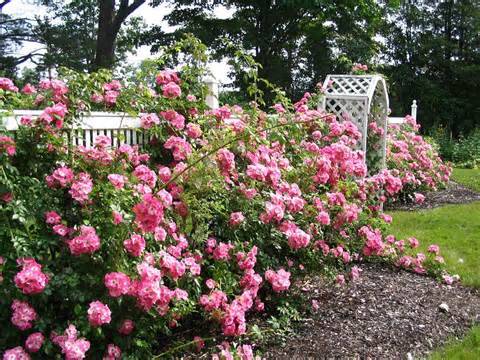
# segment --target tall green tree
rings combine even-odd
[[[389,16],[390,20],[385,32],[386,46],[385,60],[387,64],[385,71],[389,76],[391,99],[391,107],[398,113],[407,113],[412,100],[417,99],[419,106],[418,118],[427,132],[439,126],[444,128],[455,137],[462,133],[466,133],[480,125],[480,40],[480,2],[476,0],[447,0],[443,1],[433,0],[406,0]]]
[[[115,59],[115,50],[117,39],[120,33],[121,28],[124,24],[129,16],[137,9],[147,1],[145,0],[134,0],[131,2],[128,0],[120,0],[118,4],[116,0],[99,0],[98,2],[99,10],[97,33],[96,52],[94,64],[96,69],[103,68],[110,68],[113,66]]]
[[[4,13],[2,9],[12,1],[6,0],[4,1],[0,1],[0,75],[11,77],[15,77],[15,74],[17,66],[40,55],[37,51],[33,51],[19,56],[18,51],[24,41],[34,42],[38,41],[34,33],[31,21],[24,17],[14,17]]]
[[[122,1],[118,4],[113,0],[71,0],[67,2],[54,0],[44,0],[43,5],[47,6],[48,12],[44,18],[37,18],[38,24],[35,29],[41,41],[45,44],[47,49],[42,66],[48,68],[64,66],[81,71],[92,71],[101,68],[112,68],[125,59],[129,52],[133,52],[135,48],[135,39],[139,37],[140,30],[145,27],[142,19],[137,17],[128,17],[146,1]]]
[[[313,88],[317,82],[322,80],[327,73],[334,71],[345,71],[345,64],[337,59],[347,57],[354,61],[368,61],[378,51],[378,44],[374,41],[374,36],[382,21],[382,8],[375,0],[342,0],[333,2],[329,0],[308,1],[250,0],[239,0],[207,2],[200,2],[193,0],[157,0],[152,2],[152,7],[165,3],[174,8],[166,18],[171,25],[179,28],[173,32],[166,35],[161,27],[155,27],[143,37],[143,42],[152,45],[153,50],[174,40],[186,32],[191,32],[197,36],[212,49],[215,57],[219,58],[232,55],[221,39],[225,38],[252,54],[257,62],[261,64],[259,76],[285,89],[289,95],[298,98],[304,92]],[[232,16],[226,19],[214,16],[222,6],[233,11]],[[241,85],[241,74],[237,74],[235,86]]]

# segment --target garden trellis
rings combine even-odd
[[[367,155],[368,126],[370,122],[376,122],[377,126],[383,129],[383,134],[380,140],[380,146],[375,149],[378,153],[381,162],[380,167],[385,167],[386,149],[386,140],[389,106],[389,102],[386,83],[384,79],[379,75],[328,75],[325,80],[323,88],[324,94],[321,107],[326,111],[334,114],[340,119],[348,120],[354,123],[358,128],[362,135],[361,149]]]

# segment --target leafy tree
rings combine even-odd
[[[389,77],[392,107],[394,111],[408,113],[412,99],[417,99],[419,103],[419,120],[427,131],[439,126],[447,130],[454,137],[467,132],[479,125],[480,113],[480,101],[478,97],[480,90],[480,4],[477,0],[440,1],[430,0],[412,1],[403,1],[400,7],[391,14],[385,37],[387,42],[386,62],[385,71]]]
[[[72,0],[67,3],[63,1],[44,0],[43,4],[47,6],[49,10],[48,15],[38,21],[36,31],[42,42],[46,44],[47,50],[42,67],[48,69],[54,67],[65,66],[76,70],[91,71],[101,68],[111,68],[125,59],[128,53],[134,51],[135,43],[134,39],[138,36],[140,29],[145,26],[139,17],[127,19],[145,0],[131,3],[122,0],[117,7],[115,1],[77,0]]]
[[[27,54],[20,56],[16,53],[19,47],[24,41],[37,41],[37,40],[32,30],[31,22],[26,18],[19,18],[13,17],[2,12],[4,6],[10,3],[12,1],[7,0],[0,2],[0,72],[3,76],[14,77],[16,68],[19,65],[39,55],[37,51],[33,51]]]
[[[289,95],[298,98],[304,91],[312,89],[330,71],[345,71],[344,64],[337,61],[342,56],[346,56],[355,61],[368,61],[379,49],[373,37],[382,22],[382,7],[374,0],[358,1],[354,0],[330,1],[325,0],[313,1],[266,1],[244,0],[208,2],[202,3],[192,0],[154,0],[152,6],[168,3],[174,10],[166,17],[170,25],[180,27],[170,34],[165,34],[162,28],[156,27],[143,36],[143,43],[152,45],[153,52],[161,45],[171,42],[186,32],[192,32],[211,48],[216,58],[232,55],[231,47],[226,47],[223,38],[252,54],[255,60],[260,63],[259,76],[285,89]],[[234,14],[229,18],[224,19],[211,15],[222,6],[232,9]],[[242,86],[242,74],[236,74],[235,87]]]
[[[115,0],[98,0],[99,8],[99,12],[97,33],[96,54],[94,64],[96,68],[110,68],[113,66],[115,59],[115,48],[117,37],[119,36],[122,25],[126,22],[127,18],[137,9],[147,1],[145,0],[134,0],[131,4],[129,0],[121,0],[117,8]]]

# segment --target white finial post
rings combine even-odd
[[[417,104],[416,100],[413,100],[411,108],[411,115],[416,121],[417,117]]]
[[[219,107],[219,99],[218,101],[219,93],[219,89],[217,80],[213,77],[212,76],[208,76],[204,81],[208,88],[208,93],[205,100],[207,105],[212,109],[215,109]]]

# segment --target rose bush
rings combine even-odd
[[[445,187],[449,180],[452,170],[450,166],[442,161],[438,153],[432,145],[425,141],[419,133],[420,125],[416,123],[415,118],[406,115],[404,124],[393,124],[389,125],[387,137],[387,166],[402,182],[402,189],[392,200],[401,200],[405,202],[415,202],[419,203],[423,202],[424,196],[421,192],[432,191]]]
[[[0,193],[1,279],[0,318],[2,322],[0,345],[6,359],[42,358],[62,355],[67,359],[80,359],[102,353],[105,359],[130,358],[149,358],[163,348],[167,336],[182,326],[196,328],[199,321],[218,328],[227,338],[247,334],[251,314],[274,310],[288,303],[288,290],[296,276],[307,270],[338,272],[337,283],[354,280],[361,274],[357,264],[364,258],[388,260],[418,272],[439,271],[439,252],[406,256],[407,247],[415,248],[416,241],[407,242],[382,234],[391,218],[381,212],[381,204],[400,193],[406,183],[395,172],[384,170],[368,178],[363,153],[354,149],[361,135],[351,122],[338,122],[334,116],[315,110],[319,95],[306,94],[297,104],[277,104],[269,117],[254,104],[251,108],[228,106],[206,111],[201,86],[196,83],[198,71],[187,66],[179,72],[165,69],[134,84],[109,79],[99,86],[83,86],[85,79],[72,77],[66,82],[54,80],[29,87],[24,95],[4,78],[1,82],[3,107],[15,107],[33,100],[46,108],[39,117],[24,119],[15,135],[5,132],[0,143],[1,178]],[[114,148],[107,136],[97,135],[92,148],[66,146],[63,133],[79,112],[97,106],[117,106],[124,95],[126,111],[142,111],[141,123],[150,140],[144,148],[124,144]],[[250,346],[243,344],[234,350],[224,343],[219,356],[227,357],[233,351],[247,360],[254,355]],[[204,341],[196,336],[193,342],[200,349]],[[133,92],[143,88],[146,100]],[[35,95],[35,87],[43,90]]]

